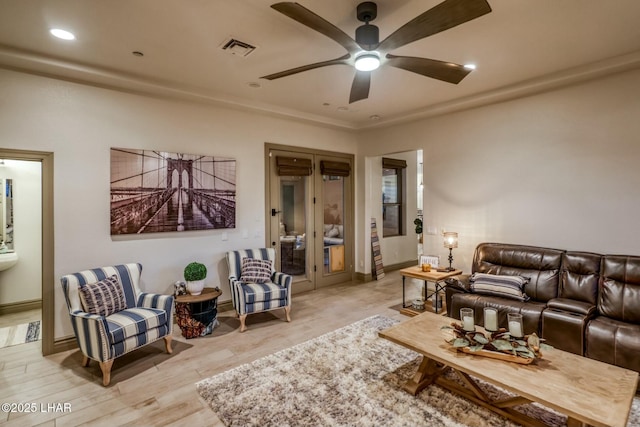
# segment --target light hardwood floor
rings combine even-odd
[[[179,328],[174,327],[173,354],[164,353],[162,340],[116,359],[113,366],[110,386],[102,387],[100,368],[93,361],[87,369],[81,366],[81,354],[77,349],[42,358],[40,343],[32,343],[0,349],[0,403],[34,403],[37,409],[35,413],[12,413],[0,412],[0,425],[13,426],[74,426],[78,425],[105,426],[127,425],[134,426],[168,425],[177,426],[221,426],[222,424],[213,411],[201,401],[195,389],[196,382],[242,364],[321,335],[361,319],[377,314],[399,319],[407,319],[397,311],[402,298],[402,283],[398,272],[391,272],[383,280],[364,283],[350,282],[292,296],[292,323],[284,323],[284,311],[247,316],[247,332],[239,333],[239,321],[232,312],[219,313],[220,326],[209,336],[188,340],[181,337]],[[420,295],[421,281],[411,281],[407,287],[407,299]],[[49,411],[47,404],[70,404],[70,412]]]
[[[28,310],[14,313],[4,314],[0,315],[0,328],[4,327],[20,325],[21,324],[29,323],[33,321],[41,320],[41,314],[42,310],[38,308],[39,309]]]

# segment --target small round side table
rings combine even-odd
[[[213,327],[217,320],[217,298],[223,293],[215,288],[205,287],[200,295],[191,295],[189,294],[176,296],[175,299],[178,312],[178,304],[189,304],[190,318],[195,320],[206,326],[201,335],[205,335],[209,334],[213,331]],[[187,338],[192,338],[193,336],[189,335],[188,331],[181,327],[183,335]]]

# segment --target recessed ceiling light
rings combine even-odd
[[[370,116],[369,115],[369,119],[373,121],[378,121],[382,118],[379,115],[375,114]]]
[[[344,106],[339,106],[341,107],[337,107],[337,111],[343,112],[347,112],[348,111],[348,107]]]
[[[464,68],[471,70],[475,70],[476,69],[476,65],[471,63],[467,64],[466,65],[465,63]]]
[[[144,55],[144,53],[140,51],[133,51],[132,54],[137,57],[143,57]]]
[[[256,82],[249,82],[248,85],[249,87],[254,88],[260,88],[261,86],[261,84]]]
[[[55,28],[50,30],[50,33],[54,36],[61,39],[66,40],[73,40],[76,38],[74,34],[68,31],[61,29],[60,29]]]

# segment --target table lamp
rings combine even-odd
[[[445,271],[453,271],[454,269],[452,266],[453,257],[452,254],[452,249],[458,247],[458,232],[444,232],[444,247],[449,249],[449,256],[448,258],[449,262],[449,266]]]

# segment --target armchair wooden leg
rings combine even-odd
[[[90,362],[90,360],[87,355],[83,355],[82,363],[81,361],[83,367],[88,367]]]
[[[168,354],[172,354],[172,349],[171,344],[172,340],[172,336],[168,335],[169,336],[165,336],[164,339],[165,343],[166,351]]]
[[[104,386],[108,386],[110,382],[111,370],[114,360],[115,359],[111,359],[111,360],[104,362],[99,362],[100,367],[103,374],[103,384]]]
[[[246,329],[245,321],[247,316],[247,314],[241,314],[243,315],[239,315],[240,323],[240,332],[244,332]]]
[[[291,322],[290,312],[291,308],[290,306],[285,306],[284,308],[287,321],[287,322]]]

